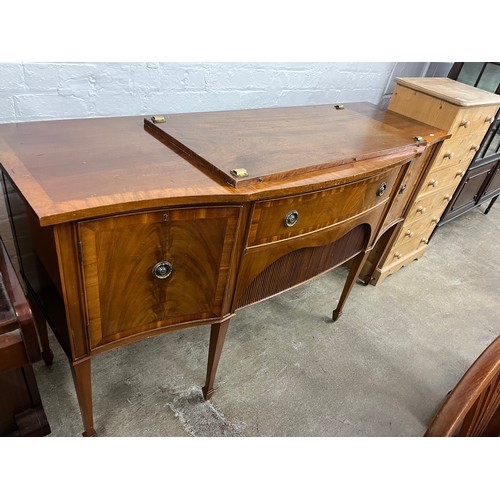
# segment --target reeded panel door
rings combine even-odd
[[[240,207],[210,207],[189,209],[174,209],[111,217],[79,223],[78,228],[82,251],[83,269],[90,343],[92,348],[142,332],[180,323],[215,318],[221,316],[228,274],[240,212]]]

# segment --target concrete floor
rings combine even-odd
[[[204,381],[209,327],[193,328],[153,338],[103,354],[93,361],[94,415],[97,434],[105,436],[421,436],[447,393],[481,352],[500,332],[500,302],[498,296],[500,277],[500,201],[487,216],[478,208],[439,229],[425,256],[387,279],[379,287],[355,285],[340,321],[332,324],[330,317],[346,276],[346,269],[339,268],[300,287],[238,312],[232,320],[219,367],[215,393],[210,402],[203,402],[200,388]],[[80,436],[83,429],[68,363],[55,338],[50,337],[56,360],[51,368],[38,363],[35,370],[43,402],[54,436]]]

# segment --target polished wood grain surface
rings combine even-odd
[[[385,203],[391,192],[399,171],[393,168],[389,173],[372,177],[366,180],[326,190],[318,191],[311,194],[292,197],[287,197],[255,203],[248,239],[248,246],[259,245],[297,236],[338,224],[345,220],[357,216],[381,203]],[[292,211],[296,212],[298,219],[292,227],[288,227],[284,222],[286,215]]]
[[[0,125],[0,161],[7,175],[23,194],[43,225],[48,225],[135,210],[155,208],[160,204],[175,204],[240,202],[307,191],[312,187],[326,187],[363,177],[366,172],[374,172],[392,164],[392,158],[353,162],[324,171],[295,176],[286,180],[268,181],[236,189],[211,177],[153,137],[144,130],[143,117],[124,117],[40,122]],[[447,134],[431,126],[422,124],[394,113],[381,111],[366,103],[349,104],[359,114],[364,114],[376,127],[391,135],[399,133],[410,139],[417,134],[427,142],[438,141]],[[302,148],[309,149],[303,141]]]
[[[79,223],[79,232],[82,244],[83,275],[86,297],[89,339],[91,349],[110,342],[145,331],[153,330],[173,324],[185,323],[196,320],[206,320],[220,318],[241,207],[212,208],[166,210],[115,217]],[[155,264],[169,262],[171,274],[164,278],[154,274]]]
[[[500,335],[491,343],[470,367],[451,392],[435,416],[425,433],[425,437],[448,437],[456,435],[463,437],[500,437]]]
[[[332,105],[261,109],[233,111],[194,113],[167,115],[165,123],[153,123],[152,119],[145,119],[145,126],[153,135],[180,149],[199,164],[233,186],[241,186],[272,179],[284,179],[302,173],[327,169],[350,162],[392,155],[402,155],[415,151],[415,134],[411,135],[404,130],[393,127],[364,113],[351,108],[349,103],[339,109]],[[229,173],[235,169],[243,169],[249,174],[239,179]]]

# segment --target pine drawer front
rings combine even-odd
[[[388,201],[401,168],[394,168],[388,172],[352,183],[308,194],[259,202],[255,204],[250,227],[247,246],[250,247],[279,241],[303,235],[339,224],[374,208]]]
[[[483,132],[458,139],[449,139],[445,141],[436,156],[431,168],[432,172],[446,168],[452,165],[459,165],[466,169],[481,145],[483,138]]]
[[[413,204],[405,220],[405,223],[410,223],[423,217],[426,217],[431,214],[440,216],[451,199],[454,191],[446,187],[427,196],[419,197]]]
[[[412,223],[406,224],[403,227],[395,243],[395,248],[399,248],[400,245],[405,245],[409,242],[426,237],[433,231],[439,221],[439,217],[432,213],[427,216],[420,219]]]
[[[430,227],[418,235],[416,235],[408,241],[404,242],[394,246],[389,254],[387,259],[386,264],[393,264],[399,261],[403,261],[411,254],[426,247],[430,237],[435,227]]]
[[[457,139],[476,134],[484,136],[493,121],[498,110],[498,105],[493,105],[491,106],[465,107],[459,110],[453,123],[450,129],[453,139]]]
[[[419,192],[419,199],[430,193],[433,193],[444,188],[447,188],[453,193],[467,169],[466,167],[461,167],[460,164],[451,166],[449,168],[436,171],[429,172],[424,181]]]
[[[241,207],[207,207],[201,208],[171,209],[105,218],[79,223],[78,228],[82,257],[82,269],[87,309],[88,331],[91,349],[135,334],[175,324],[220,317],[221,313]]]

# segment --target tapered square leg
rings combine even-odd
[[[84,428],[83,436],[88,437],[92,437],[97,435],[94,428],[93,417],[92,395],[91,376],[91,361],[89,359],[72,364],[71,368],[78,400],[82,417]]]
[[[211,397],[214,391],[213,387],[217,369],[225,339],[229,324],[229,319],[221,323],[211,325],[211,329],[207,368],[205,387],[202,388],[203,395],[206,401]]]
[[[343,307],[351,291],[354,284],[359,276],[369,254],[367,250],[366,252],[362,252],[353,258],[350,267],[349,273],[340,298],[336,308],[332,314],[332,320],[335,321],[340,317],[342,313]]]

